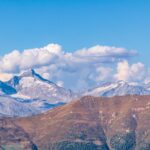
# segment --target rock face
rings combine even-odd
[[[7,95],[16,94],[17,92],[14,88],[1,81],[0,82],[0,95],[6,94]]]
[[[12,147],[18,145],[20,149],[49,150],[150,150],[150,96],[128,96],[108,98],[97,98],[89,96],[81,98],[81,99],[59,107],[53,109],[43,114],[31,117],[14,119],[4,118],[0,120],[0,143],[2,148],[7,147],[11,145]]]

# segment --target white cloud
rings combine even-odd
[[[17,50],[15,50],[10,53],[5,55],[5,56],[0,59],[0,71],[3,72],[9,72],[14,73],[19,72],[26,69],[39,67],[51,64],[51,63],[55,63],[55,59],[56,61],[60,54],[61,56],[61,46],[60,46],[56,44],[49,44],[48,46],[41,48],[29,49],[22,51],[24,52],[20,52]]]
[[[74,51],[76,52],[70,53],[65,54],[65,57],[66,61],[69,61],[69,63],[78,63],[87,64],[89,62],[93,64],[100,63],[110,63],[119,61],[137,55],[137,52],[135,51],[127,51],[127,50],[123,48],[112,47],[106,46],[102,46],[98,45],[90,48],[86,48],[79,50]]]
[[[130,57],[136,55],[136,51],[127,51],[126,49],[122,48],[111,47],[105,46],[96,46],[86,49],[85,48],[71,53],[67,53],[63,51],[60,45],[56,44],[50,44],[42,48],[28,49],[21,52],[17,50],[12,51],[11,53],[7,54],[0,59],[0,68],[1,72],[19,72],[26,69],[33,68],[38,68],[44,66],[52,65],[53,64],[60,63],[61,67],[63,67],[77,65],[81,66],[82,65],[86,65],[100,63],[108,63],[122,60],[122,59]]]
[[[115,79],[119,80],[130,81],[139,81],[144,80],[145,76],[146,76],[146,72],[147,72],[145,67],[143,66],[145,65],[140,62],[130,65],[129,64],[126,60],[123,61],[118,63],[117,68],[117,73],[114,75]]]
[[[79,50],[75,51],[74,54],[81,57],[86,57],[84,56],[89,57],[93,56],[96,57],[105,57],[103,58],[108,57],[117,58],[117,57],[119,58],[124,57],[122,58],[127,57],[129,57],[137,54],[137,52],[132,50],[133,51],[128,51],[124,48],[119,48],[115,47],[105,46],[95,45],[97,46],[94,46],[90,48],[86,49],[86,48]]]
[[[117,74],[115,76],[116,79],[119,80],[128,80],[129,76],[129,69],[130,71],[129,65],[127,61],[122,61],[124,62],[119,62],[117,66]]]
[[[50,44],[42,48],[28,49],[21,52],[17,50],[15,50],[8,54],[0,58],[0,73],[8,73],[12,74],[21,72],[27,69],[33,68],[37,70],[43,77],[59,83],[62,86],[74,89],[83,89],[96,84],[101,81],[106,80],[110,80],[113,78],[115,70],[114,65],[118,63],[117,73],[115,75],[116,80],[120,79],[127,80],[136,74],[139,70],[143,68],[141,64],[130,66],[127,61],[122,61],[127,59],[136,55],[137,53],[134,51],[129,51],[124,48],[121,48],[97,45],[90,48],[86,48],[67,53],[63,50],[61,46],[57,44]]]
[[[12,78],[13,75],[11,74],[4,73],[0,73],[0,80],[4,82],[4,81],[8,81],[11,77]]]
[[[113,71],[112,68],[109,67],[97,66],[95,70],[95,72],[91,73],[90,78],[90,79],[96,81],[94,82],[107,81],[112,79],[112,75]]]

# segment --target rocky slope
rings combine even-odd
[[[40,150],[150,150],[150,96],[128,96],[107,98],[105,97],[101,98],[88,96],[81,98],[81,99],[59,107],[53,109],[43,114],[32,117],[24,118],[13,119],[7,118],[2,118],[0,121],[0,144],[2,148],[9,147],[13,147],[26,150],[30,149],[35,150],[39,149]]]

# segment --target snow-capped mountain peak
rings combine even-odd
[[[104,83],[99,86],[89,90],[88,91],[84,93],[84,95],[88,95],[101,96],[106,96],[110,97],[115,96],[132,95],[146,95],[150,94],[150,89],[146,88],[146,86],[144,84],[140,83],[132,82],[122,81],[118,81],[116,82]]]
[[[99,96],[110,97],[114,96],[133,95],[149,95],[150,93],[150,83],[139,83],[123,81],[109,82],[102,83],[98,86],[85,92],[86,93],[77,94],[68,89],[63,88],[52,82],[46,79],[45,79],[37,73],[32,69],[30,69],[18,76],[14,76],[12,79],[7,82],[0,82],[0,105],[3,106],[2,112],[0,112],[0,114],[8,114],[14,116],[14,115],[21,116],[31,115],[43,112],[54,107],[59,106],[68,102],[81,96],[88,95]],[[20,112],[20,108],[24,110],[24,114]],[[4,105],[6,99],[7,101],[8,99],[8,103]]]
[[[19,76],[15,76],[10,80],[7,83],[7,85],[11,86],[16,89],[17,93],[18,94],[13,95],[13,97],[17,96],[17,98],[20,98],[27,97],[31,99],[41,99],[51,101],[51,103],[54,103],[58,101],[61,102],[67,102],[71,100],[74,95],[74,93],[70,90],[66,89],[62,87],[60,87],[54,83],[46,79],[45,79],[37,73],[32,69],[30,69],[23,73]]]
[[[45,82],[49,84],[56,84],[52,82],[46,79],[45,79],[37,73],[32,69],[30,69],[24,72],[20,75],[19,76],[15,76],[7,82],[6,81],[7,85],[8,85],[13,87],[17,89],[19,88],[17,87],[21,85],[19,84],[25,84],[23,85],[31,84],[31,81],[34,82],[38,81],[42,83],[42,82],[45,83]]]
[[[18,76],[14,76],[13,78],[6,82],[1,82],[0,80],[0,103],[3,107],[1,114],[5,114],[11,116],[23,116],[36,114],[42,112],[43,112],[54,107],[59,106],[68,102],[75,98],[76,98],[77,95],[70,90],[59,86],[56,84],[46,79],[45,79],[37,73],[32,69],[30,69]],[[9,105],[4,105],[5,100],[9,101]],[[24,110],[24,113],[20,112],[19,114],[20,109]],[[27,112],[26,114],[25,112],[26,110]],[[9,112],[8,110],[9,107]]]
[[[26,71],[21,74],[22,77],[31,76],[33,77],[36,76],[37,73],[33,70],[35,69],[30,69]]]
[[[44,82],[55,84],[55,83],[52,82],[44,78],[40,75],[37,73],[36,72],[34,69],[30,69],[20,75],[21,78],[30,77],[34,78],[35,79],[40,80]]]

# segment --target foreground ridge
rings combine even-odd
[[[6,118],[2,118],[0,121],[0,143],[1,147],[9,147],[10,145],[15,147],[19,147],[26,150],[30,149],[34,150],[38,149],[51,150],[150,150],[150,126],[149,128],[150,120],[150,96],[120,96],[108,98],[102,97],[103,98],[98,97],[86,96],[79,100],[71,102],[65,105],[51,110],[43,114],[32,117],[14,119]]]

